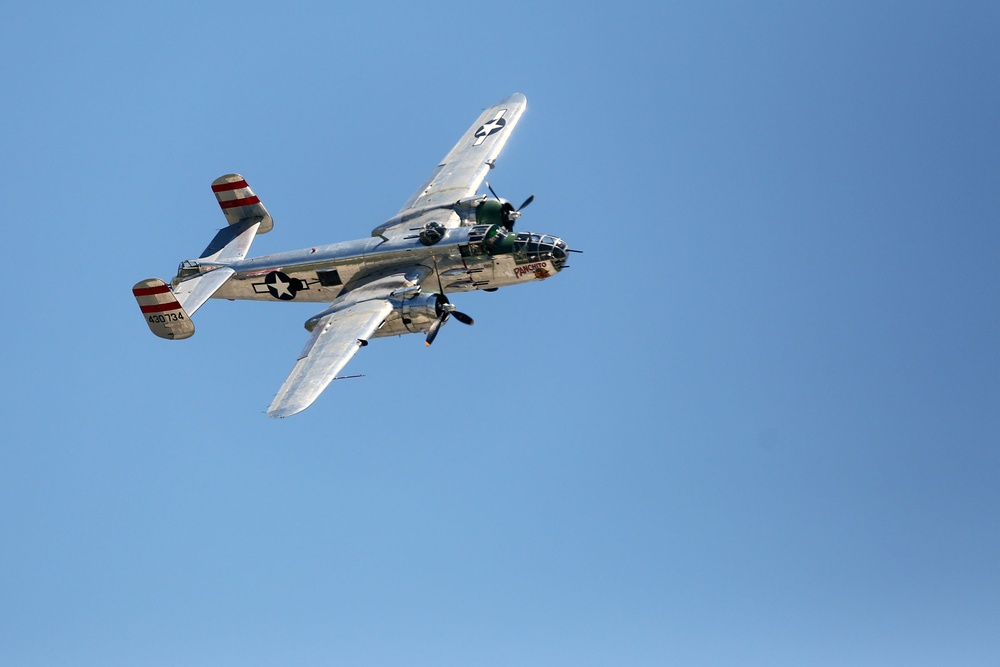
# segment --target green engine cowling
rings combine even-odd
[[[509,230],[513,228],[514,215],[515,210],[512,205],[508,202],[496,199],[486,199],[479,204],[476,208],[476,224],[499,225]]]
[[[476,223],[488,225],[502,225],[504,220],[502,203],[498,200],[494,199],[486,199],[477,206],[476,211]]]

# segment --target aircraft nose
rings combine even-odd
[[[561,271],[567,260],[567,244],[560,238],[556,238],[551,251],[552,263],[557,272]]]
[[[542,262],[549,261],[557,272],[561,270],[566,263],[568,250],[566,244],[562,239],[549,235],[525,232],[521,232],[516,235],[513,245],[513,253],[519,262]]]

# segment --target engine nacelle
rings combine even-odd
[[[438,295],[434,294],[419,294],[411,298],[403,300],[391,299],[394,308],[380,328],[373,334],[372,338],[384,337],[412,333],[426,333],[441,314]]]

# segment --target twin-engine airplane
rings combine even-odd
[[[513,230],[521,210],[533,200],[532,195],[517,209],[491,191],[492,197],[476,193],[525,109],[526,97],[516,93],[484,111],[397,215],[375,228],[370,238],[245,259],[255,235],[272,230],[272,217],[242,176],[233,173],[216,179],[211,187],[230,226],[220,230],[198,259],[183,261],[169,285],[157,277],[137,283],[132,291],[151,331],[159,337],[176,340],[192,337],[195,329],[190,316],[210,298],[280,301],[330,302],[329,306],[304,323],[311,335],[292,370],[267,411],[270,417],[287,417],[306,409],[371,338],[424,332],[429,346],[449,317],[470,325],[472,318],[454,309],[446,293],[486,290],[547,278],[565,268],[568,249],[562,240],[553,236]]]

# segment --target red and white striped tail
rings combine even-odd
[[[194,334],[194,324],[169,287],[163,280],[156,278],[141,281],[134,286],[132,291],[151,331],[156,335],[162,338],[178,340],[188,338]]]
[[[273,223],[271,216],[242,176],[238,174],[230,174],[219,177],[212,184],[212,189],[227,220],[228,224],[232,225],[248,218],[261,218],[261,224],[256,233],[266,233],[272,229]]]

